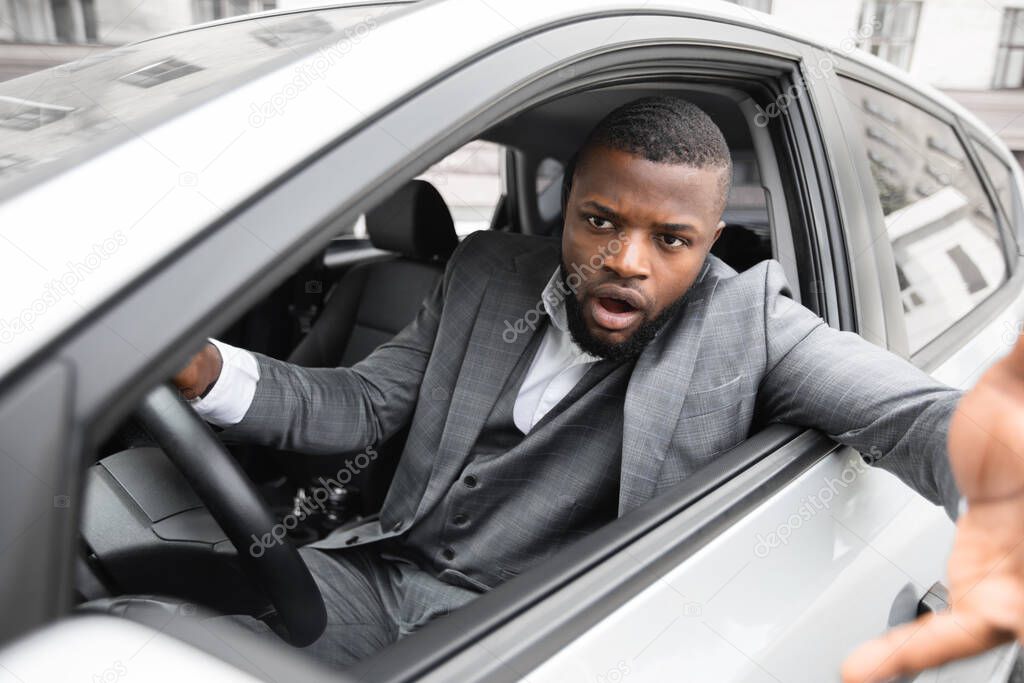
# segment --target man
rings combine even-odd
[[[960,500],[954,469],[965,492],[976,543],[1004,543],[1024,522],[1024,513],[994,532],[984,527],[989,496],[1000,506],[1024,488],[1024,473],[984,421],[957,410],[947,455],[947,433],[961,394],[851,333],[838,332],[792,300],[779,264],[769,260],[739,274],[708,252],[720,233],[732,168],[727,144],[717,126],[698,108],[674,97],[639,99],[612,112],[593,129],[566,175],[562,244],[505,233],[475,233],[458,247],[440,284],[408,327],[352,368],[307,369],[223,345],[207,345],[174,380],[202,416],[225,428],[222,437],[301,452],[331,454],[372,448],[409,426],[406,446],[378,521],[322,540],[300,551],[324,594],[330,623],[311,651],[340,666],[364,657],[467,601],[686,478],[759,427],[774,421],[814,426],[842,443],[879,456],[872,462],[896,474],[955,518]],[[870,645],[847,664],[850,681],[891,674],[938,656],[901,659],[910,650],[887,641]],[[970,642],[961,641],[955,656],[1010,638],[1015,624],[979,615]],[[1024,389],[998,366],[970,397],[985,420],[999,418],[986,395]],[[983,471],[972,451],[1003,453],[999,470]],[[971,560],[980,567],[993,557],[989,547]]]

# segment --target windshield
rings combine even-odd
[[[243,20],[207,25],[109,50],[98,46],[96,53],[71,63],[0,83],[0,183],[7,182],[45,164],[55,162],[87,147],[108,146],[125,137],[133,136],[170,115],[209,100],[246,81],[246,77],[275,61],[285,62],[319,52],[319,56],[296,71],[295,88],[318,78],[317,68],[328,69],[379,23],[381,17],[402,4],[378,4],[370,5],[249,17]],[[249,118],[268,115],[255,107]]]

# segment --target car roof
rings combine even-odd
[[[208,226],[284,173],[366,120],[451,69],[517,36],[579,17],[639,13],[666,13],[714,20],[754,28],[827,49],[827,45],[785,27],[773,17],[720,0],[654,0],[643,3],[618,0],[566,0],[556,3],[521,3],[514,0],[447,0],[396,6],[356,3],[299,11],[283,11],[192,27],[113,50],[107,54],[0,84],[0,108],[11,97],[45,106],[30,111],[29,124],[52,118],[57,122],[30,129],[20,145],[8,132],[0,143],[0,162],[46,151],[46,158],[31,161],[24,172],[0,173],[0,235],[7,247],[0,254],[0,376]],[[866,54],[848,56],[931,98],[980,126],[963,108],[931,88],[912,83],[904,73]],[[298,23],[323,34],[312,40],[298,34],[289,46],[286,29]],[[148,84],[176,81],[177,95],[170,99]],[[235,63],[239,41],[248,46],[246,63]],[[72,98],[62,105],[60,92]],[[213,61],[198,61],[200,52]]]

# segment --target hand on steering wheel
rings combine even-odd
[[[254,539],[270,538],[276,521],[251,481],[206,424],[182,399],[177,390],[168,385],[159,385],[144,398],[137,413],[139,419],[182,473],[236,548],[244,569],[266,592],[277,611],[283,631],[278,634],[293,646],[305,646],[318,639],[326,627],[326,611],[320,591],[296,549],[289,543],[274,537],[275,542],[260,545],[261,553],[249,552]]]

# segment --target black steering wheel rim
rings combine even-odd
[[[326,624],[326,609],[319,589],[298,552],[282,535],[274,533],[276,521],[252,482],[207,425],[184,401],[176,390],[168,385],[160,385],[147,394],[137,410],[137,417],[193,488],[235,547],[244,570],[263,588],[277,612],[280,622],[279,635],[292,645],[302,647],[315,641],[324,631]]]

